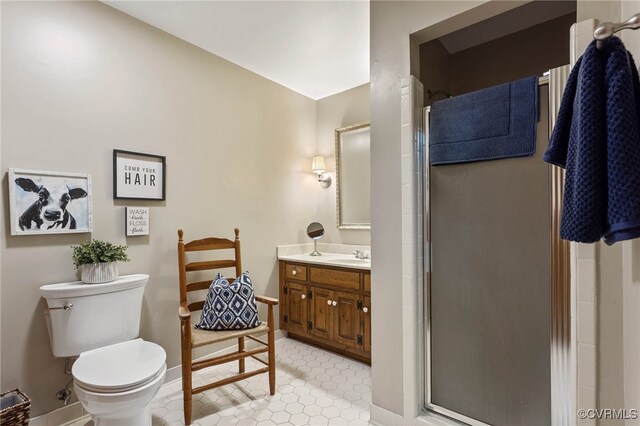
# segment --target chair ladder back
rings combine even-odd
[[[198,300],[200,301],[195,301],[188,304],[187,306],[190,312],[193,312],[202,310],[205,302],[204,300]]]
[[[210,287],[211,281],[199,276],[193,282],[187,282],[187,273],[201,271],[234,267],[236,276],[228,279],[229,283],[234,282],[236,277],[242,274],[241,249],[239,234],[239,228],[234,228],[235,241],[222,238],[206,238],[184,243],[183,238],[184,234],[182,229],[178,229],[178,253],[180,296],[180,304],[178,311],[181,327],[181,359],[184,423],[188,426],[192,421],[192,395],[249,378],[258,374],[269,373],[269,394],[274,396],[276,389],[275,332],[276,325],[273,310],[278,303],[277,299],[258,295],[254,296],[256,301],[267,305],[268,313],[268,323],[261,322],[255,329],[215,331],[195,329],[191,322],[192,312],[203,309],[205,300],[195,301],[188,303],[186,293],[205,290]],[[192,372],[228,362],[238,362],[238,374],[201,386],[193,387]],[[237,339],[237,351],[197,361],[193,361],[193,349],[199,347]],[[234,260],[222,260],[196,261],[187,263],[186,252],[215,250],[234,249]],[[253,358],[268,366],[250,371],[246,371],[245,358]],[[245,350],[245,336],[265,346],[264,348]],[[267,352],[269,360],[265,361],[255,355]],[[254,336],[267,332],[267,342]]]
[[[210,286],[212,281],[210,280],[201,280],[203,281],[188,282],[186,286],[186,291],[189,292],[203,290],[207,290]]]
[[[205,280],[201,281],[187,282],[186,289],[187,293],[190,292],[195,291],[206,290],[210,287],[212,280]],[[226,278],[230,285],[231,284],[237,279],[234,278]]]
[[[242,274],[241,259],[241,252],[239,234],[239,229],[235,227],[234,231],[235,235],[235,256],[236,266],[235,264],[236,270],[236,277],[238,277]]]
[[[228,239],[211,237],[192,241],[184,243],[183,238],[184,234],[182,229],[178,229],[178,254],[180,289],[180,303],[188,307],[190,311],[201,310],[205,300],[187,303],[187,293],[189,292],[208,289],[212,280],[204,280],[187,282],[187,273],[189,272],[222,269],[234,267],[237,278],[242,272],[241,259],[241,252],[239,234],[239,229],[235,227],[234,231],[235,237],[234,242]],[[192,262],[187,263],[186,252],[217,250],[224,250],[227,249],[233,249],[235,259],[230,259]],[[235,281],[235,277],[226,279],[231,283]]]
[[[210,237],[198,240],[191,241],[185,245],[185,251],[189,252],[192,251],[219,250],[217,249],[231,249],[235,247],[235,242],[228,239]]]
[[[179,274],[180,301],[180,305],[186,305],[187,301],[186,278],[185,253],[185,249],[183,239],[183,230],[179,228],[178,233],[179,240],[178,241],[178,252]]]
[[[202,261],[194,262],[190,262],[185,265],[186,272],[200,271],[216,269],[222,269],[236,266],[236,261],[231,259],[226,259],[224,260]]]

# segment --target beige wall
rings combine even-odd
[[[610,247],[602,243],[598,243],[596,252],[599,261],[597,278],[598,288],[598,309],[597,344],[598,350],[597,379],[597,408],[624,408],[624,375],[623,342],[623,320],[622,249],[623,244],[619,243]],[[610,419],[602,424],[624,424],[624,420],[616,420]]]
[[[338,230],[336,223],[336,190],[337,186],[335,168],[335,129],[356,124],[370,121],[369,106],[369,83],[361,86],[319,100],[317,104],[317,154],[325,156],[326,165],[333,182],[329,188],[322,188],[318,183],[317,212],[317,220],[324,225],[326,232],[323,242],[363,245],[370,245],[370,230]]]
[[[640,241],[636,240],[623,243],[622,288],[622,352],[624,385],[622,390],[623,398],[620,405],[627,408],[640,407]],[[620,35],[627,48],[634,57],[636,65],[640,71],[640,35],[637,30],[625,30]],[[640,12],[640,3],[636,0],[626,0],[620,2],[620,21],[629,19],[633,15]],[[611,307],[619,312],[620,305]],[[630,425],[639,421],[626,421]]]
[[[121,274],[146,273],[152,275],[145,292],[141,337],[161,344],[167,352],[169,367],[179,365],[179,347],[176,230],[183,226],[187,239],[217,234],[231,237],[234,226],[241,228],[244,267],[253,274],[257,292],[277,296],[276,245],[306,242],[305,227],[315,216],[318,185],[310,171],[310,160],[315,151],[317,103],[97,2],[2,2],[2,156],[1,321],[1,389],[21,388],[33,399],[33,416],[61,406],[54,394],[69,380],[63,373],[63,361],[52,358],[43,316],[44,304],[37,289],[44,284],[74,280],[77,276],[71,263],[71,246],[93,237],[128,245],[132,262],[120,265]],[[93,179],[94,234],[9,237],[6,171],[10,167],[90,173]],[[116,148],[158,154],[167,156],[167,202],[115,202],[112,198],[112,150]],[[124,205],[151,207],[151,234],[147,237],[124,238]]]
[[[372,133],[372,170],[384,168],[388,173],[372,175],[372,224],[375,231],[372,236],[372,249],[374,258],[385,258],[385,263],[374,263],[372,271],[373,305],[372,310],[373,332],[372,340],[384,343],[373,346],[372,363],[373,404],[396,414],[410,416],[403,401],[409,397],[403,385],[409,373],[418,373],[413,368],[404,366],[408,358],[399,353],[409,333],[400,313],[408,309],[403,304],[403,290],[405,286],[400,276],[403,265],[415,261],[410,245],[406,245],[402,235],[403,205],[401,172],[405,169],[401,163],[401,82],[412,73],[419,75],[420,66],[416,49],[417,45],[493,15],[493,8],[501,7],[508,8],[513,7],[502,1],[482,2],[405,2],[381,1],[371,3],[371,111]],[[605,326],[624,330],[624,341],[613,342],[610,354],[605,354],[603,359],[621,360],[619,352],[623,350],[625,386],[627,406],[632,407],[640,401],[640,389],[634,380],[640,377],[636,351],[640,346],[640,326],[639,245],[626,242],[622,252],[628,254],[623,265],[619,248],[599,247],[606,252],[599,258],[600,280],[597,292],[612,291],[604,299],[612,302],[599,307],[599,316],[610,316]],[[604,21],[626,19],[640,10],[638,1],[590,1],[578,0],[577,21],[594,18]],[[636,58],[640,57],[638,33],[627,30],[621,36]],[[609,392],[601,387],[599,400],[607,399],[608,404],[617,400],[603,394]],[[623,316],[614,312],[620,307],[620,286],[623,286]],[[615,366],[607,362],[598,369],[605,371]],[[611,391],[619,396],[619,385]],[[618,271],[622,264],[623,270],[622,279]]]
[[[640,240],[625,242],[623,246],[623,299],[622,303],[623,319],[623,340],[624,387],[623,391],[624,395],[623,406],[628,408],[633,407],[640,407],[640,265]],[[622,32],[621,36],[627,48],[635,58],[636,64],[640,71],[640,34],[636,31],[627,30]],[[640,13],[640,3],[636,0],[621,1],[621,20],[629,19],[633,14]]]
[[[613,22],[620,22],[621,3],[635,1],[633,0],[576,0],[577,4],[577,20],[578,22],[589,19],[596,19],[602,22],[610,21]]]
[[[414,418],[419,409],[419,388],[422,384],[419,370],[415,367],[420,357],[418,348],[413,343],[416,338],[416,314],[420,309],[420,299],[416,295],[417,280],[405,279],[400,272],[416,268],[417,258],[416,236],[411,234],[409,224],[417,220],[416,212],[411,210],[412,194],[403,194],[411,185],[402,186],[403,173],[412,174],[411,149],[400,142],[411,144],[411,129],[405,123],[401,111],[407,112],[401,104],[402,90],[406,90],[410,74],[419,75],[418,45],[515,7],[524,2],[446,1],[413,2],[409,1],[376,1],[371,3],[371,56],[371,169],[385,172],[372,174],[372,252],[374,260],[372,265],[372,398],[374,406],[406,418]],[[375,259],[385,259],[377,264]]]
[[[597,343],[597,370],[596,374],[597,392],[596,400],[598,408],[637,408],[640,403],[640,357],[637,353],[640,349],[640,274],[640,244],[636,241],[607,246],[603,243],[597,243],[597,273],[596,290],[598,307],[596,316]],[[640,13],[640,2],[633,0],[611,1],[588,1],[578,0],[577,16],[578,20],[595,19],[600,22],[610,21],[617,22],[628,19],[635,13]],[[637,31],[625,30],[618,34],[636,60],[636,66],[640,57],[640,36]],[[602,420],[599,424],[637,424],[637,421],[622,421]]]

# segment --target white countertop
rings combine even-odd
[[[277,251],[278,259],[304,263],[351,268],[356,269],[371,270],[371,260],[358,259],[352,254],[355,249],[363,251],[365,250],[370,251],[370,247],[366,246],[362,246],[335,244],[326,244],[318,243],[318,251],[323,254],[320,256],[309,256],[313,249],[313,244],[307,244],[287,246],[278,246]]]

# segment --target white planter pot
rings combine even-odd
[[[118,273],[117,262],[108,262],[104,263],[98,263],[81,265],[81,278],[82,282],[89,284],[104,283],[113,281],[117,279],[119,274]]]

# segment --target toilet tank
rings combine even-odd
[[[40,288],[42,295],[46,300],[48,307],[45,314],[53,354],[57,357],[65,357],[76,356],[85,351],[133,339],[138,337],[144,288],[150,277],[146,274],[135,274],[121,277],[112,282],[100,284],[86,284],[80,281],[65,283],[45,285]]]

